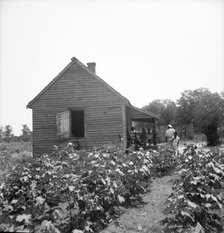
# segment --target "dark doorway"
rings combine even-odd
[[[84,129],[84,110],[73,110],[72,112],[71,110],[71,115],[72,131],[72,136],[77,137],[83,137],[85,136]]]

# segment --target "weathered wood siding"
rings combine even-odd
[[[77,64],[75,62],[65,73],[36,100],[32,107],[33,111],[33,138],[34,154],[48,153],[52,151],[53,145],[58,145],[63,142],[56,136],[57,132],[56,125],[56,114],[67,110],[70,108],[84,108],[85,112],[85,138],[72,138],[67,141],[77,141],[80,145],[80,149],[105,144],[111,142],[115,142],[118,138],[119,133],[123,138],[125,129],[123,125],[125,116],[122,107],[124,104],[121,99],[87,71]]]
[[[123,129],[123,144],[124,148],[126,148],[128,143],[128,137],[127,139],[128,131],[128,124],[126,110],[126,106],[122,106],[122,113]]]

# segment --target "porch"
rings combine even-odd
[[[133,146],[136,148],[141,147],[145,148],[149,148],[156,145],[157,143],[157,137],[156,132],[157,132],[156,128],[158,118],[159,117],[151,113],[146,112],[140,109],[130,106],[132,107],[127,107],[126,111],[127,115],[127,147]]]

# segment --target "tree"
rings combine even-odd
[[[22,124],[22,128],[23,127],[21,131],[22,131],[22,137],[23,141],[27,141],[31,140],[31,131],[27,125],[26,124]]]
[[[201,88],[193,90],[187,90],[183,92],[181,97],[178,101],[179,107],[177,111],[177,119],[179,123],[184,124],[188,124],[192,122],[195,130],[205,134],[207,139],[207,144],[213,146],[218,144],[219,142],[218,128],[222,123],[224,115],[224,98],[216,92],[212,93],[206,88]]]
[[[161,125],[167,125],[173,123],[175,119],[176,111],[176,104],[172,101],[168,99],[160,100],[158,99],[153,101],[146,106],[143,107],[143,109],[154,114],[159,115],[159,119],[158,124]]]
[[[13,133],[11,132],[13,132],[13,128],[9,125],[7,125],[4,127],[3,136],[4,140],[9,143],[12,137],[13,137]]]
[[[3,126],[0,125],[0,144],[2,142],[3,136]]]

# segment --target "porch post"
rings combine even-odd
[[[155,117],[154,121],[153,130],[153,144],[156,145],[157,143],[157,121]]]
[[[122,106],[122,123],[123,121],[122,127],[123,125],[122,129],[123,128],[122,136],[123,140],[122,142],[123,146],[123,149],[126,149],[127,147],[127,139],[128,141],[127,136],[127,130],[128,132],[127,123],[127,117],[126,110],[126,106]]]

